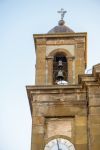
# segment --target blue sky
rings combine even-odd
[[[35,55],[34,44],[32,34],[39,33],[47,33],[52,27],[56,26],[61,16],[56,12],[62,8],[64,8],[68,12],[65,16],[66,25],[67,25],[71,28],[76,32],[88,32],[88,64],[87,69],[89,69],[95,64],[100,63],[100,16],[99,18],[100,11],[100,1],[98,0],[54,0],[0,0],[0,70],[0,91],[1,89],[0,96],[0,150],[30,150],[31,136],[31,117],[25,86],[28,85],[34,84],[34,80],[35,70],[34,68],[35,64]]]

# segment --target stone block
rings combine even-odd
[[[44,126],[42,125],[33,125],[32,127],[33,129],[33,133],[36,134],[44,134]]]
[[[90,124],[90,132],[91,136],[98,135],[100,136],[100,124]]]
[[[87,126],[87,116],[75,116],[75,125],[78,126]]]
[[[96,136],[91,136],[90,139],[90,150],[100,150],[100,135],[94,135]]]
[[[91,124],[100,124],[100,115],[89,115],[89,121],[91,127]]]
[[[89,150],[87,144],[75,144],[75,150]]]
[[[100,115],[100,107],[89,107],[89,113],[93,115]]]
[[[35,125],[44,125],[44,122],[45,120],[43,116],[32,116],[32,123],[33,127]]]
[[[87,144],[88,143],[87,138],[87,126],[82,126],[78,125],[80,126],[75,126],[75,144]]]
[[[96,94],[98,95],[92,95],[90,99],[89,97],[89,106],[100,106],[100,94]]]
[[[44,140],[43,142],[44,136],[43,134],[32,134],[32,138],[31,147],[32,150],[43,150],[44,146]]]

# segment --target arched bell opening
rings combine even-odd
[[[56,84],[67,84],[68,82],[68,64],[67,59],[65,55],[66,54],[59,52],[61,53],[56,53],[53,60],[53,83]]]

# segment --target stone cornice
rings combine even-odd
[[[100,87],[100,64],[98,64],[94,66],[93,65],[92,74],[87,74],[79,75],[78,79],[78,83],[82,85],[84,87],[83,85],[88,86],[95,86],[99,85]]]
[[[44,95],[49,94],[62,94],[60,95],[67,94],[71,94],[78,93],[76,94],[81,93],[86,93],[84,92],[86,91],[82,90],[82,86],[80,85],[69,85],[65,86],[63,85],[59,86],[61,85],[56,86],[52,85],[51,86],[47,85],[43,86],[26,86],[27,92],[28,97],[30,106],[31,114],[32,112],[32,108],[33,96],[35,95],[42,94],[46,94]],[[86,104],[85,100],[80,100],[80,102],[77,100],[73,102],[73,104],[74,105],[84,105]],[[69,102],[69,101],[64,102],[67,103],[71,104],[70,102],[72,102],[72,101]]]
[[[25,87],[27,88],[25,89],[30,90],[30,89],[37,90],[43,90],[41,89],[46,90],[53,90],[51,89],[55,90],[59,89],[57,90],[62,89],[67,89],[65,90],[72,89],[79,89],[83,87],[80,85],[41,85],[35,86],[37,85],[32,86],[30,85]]]
[[[87,36],[87,32],[80,32],[76,33],[63,33],[49,34],[33,34],[33,37],[34,39],[39,38],[53,38],[66,37],[78,37],[79,36],[80,37]]]

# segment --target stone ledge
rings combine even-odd
[[[80,36],[84,37],[82,36],[87,36],[87,32],[80,32],[76,33],[63,33],[49,34],[33,34],[34,39],[41,38],[50,38],[57,37],[55,38],[62,37],[79,37],[77,36],[82,37]]]

